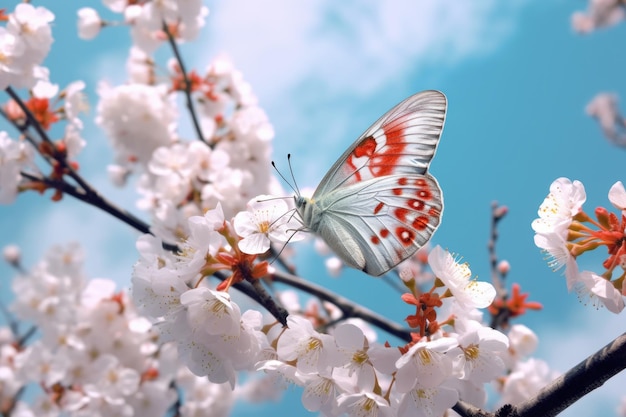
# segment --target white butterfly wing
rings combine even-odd
[[[340,187],[388,175],[401,173],[412,174],[425,174],[436,149],[444,124],[447,106],[447,100],[444,94],[438,91],[431,90],[418,93],[401,102],[385,114],[359,137],[334,164],[322,180],[313,195],[313,199],[320,197]]]
[[[319,200],[310,200],[313,222],[308,226],[323,238],[326,242],[344,262],[371,275],[378,276],[383,274],[412,255],[428,241],[440,223],[443,207],[442,193],[435,178],[429,175],[411,174],[396,174],[372,179],[333,190]]]

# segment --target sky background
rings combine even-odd
[[[181,48],[188,67],[202,69],[218,55],[227,54],[251,84],[275,129],[274,159],[283,166],[290,152],[299,187],[314,187],[334,161],[374,120],[402,99],[424,89],[439,89],[447,95],[449,104],[445,129],[430,171],[438,180],[445,195],[445,213],[432,242],[463,256],[479,279],[489,280],[488,245],[491,203],[495,200],[511,209],[499,227],[498,255],[512,264],[509,283],[517,282],[546,308],[541,312],[531,312],[520,321],[533,329],[541,337],[537,356],[547,361],[554,370],[566,371],[624,331],[623,319],[580,303],[575,294],[568,294],[562,274],[551,272],[534,243],[530,225],[553,180],[562,176],[581,180],[587,189],[587,212],[600,205],[610,209],[606,194],[613,183],[626,180],[624,170],[625,152],[608,144],[594,120],[585,115],[584,107],[598,92],[611,91],[624,95],[624,25],[582,36],[575,34],[569,25],[572,12],[586,9],[586,1],[492,0],[461,2],[452,0],[311,2],[234,0],[208,3],[210,15],[199,40]],[[67,197],[58,204],[35,194],[20,196],[16,204],[0,207],[0,245],[15,243],[23,248],[25,265],[33,264],[53,244],[79,241],[85,249],[87,274],[92,277],[108,277],[127,287],[136,254],[134,247],[136,233],[112,218]],[[51,79],[63,87],[73,80],[84,79],[92,103],[85,134],[89,144],[80,159],[82,173],[110,199],[137,213],[133,189],[119,190],[109,184],[104,168],[112,161],[105,137],[94,125],[96,88],[102,78],[116,85],[125,81],[124,67],[129,45],[128,31],[121,27],[108,28],[94,41],[81,41],[76,34],[76,9],[52,0],[36,2],[56,13],[53,49],[45,63],[51,70]],[[353,270],[336,279],[327,277],[320,256],[298,245],[300,274],[399,322],[409,312],[385,283]],[[620,375],[567,410],[563,415],[602,416],[615,413],[626,379]],[[291,413],[300,393],[291,389],[285,403],[259,406],[238,405],[236,417]],[[10,269],[0,266],[2,298],[9,301]],[[600,271],[598,258],[580,261],[581,268]],[[86,0],[81,4],[102,9],[100,1]]]

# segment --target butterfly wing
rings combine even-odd
[[[436,179],[428,175],[414,174],[396,174],[374,178],[336,189],[316,201],[312,200],[317,221],[312,226],[313,231],[320,235],[344,262],[371,275],[378,276],[383,274],[412,255],[429,240],[439,224],[443,209],[443,197]]]
[[[359,183],[369,179],[394,174],[425,174],[436,149],[444,125],[447,103],[445,95],[438,91],[430,90],[415,94],[397,105],[379,119],[354,142],[335,163],[320,183],[313,196],[314,200],[340,187]]]

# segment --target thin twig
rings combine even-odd
[[[20,346],[24,346],[27,340],[36,333],[38,327],[32,326],[17,340],[17,345]]]
[[[18,338],[19,329],[18,322],[2,301],[0,301],[0,313],[4,316],[5,320],[8,324],[12,334],[14,338]]]
[[[302,290],[307,293],[333,304],[341,310],[345,318],[360,318],[386,332],[408,342],[411,341],[410,330],[388,320],[384,317],[376,313],[326,289],[296,276],[278,271],[271,275],[274,281],[283,283],[295,288]]]
[[[39,146],[37,141],[29,131],[29,124],[28,120],[27,120],[20,124],[16,120],[12,120],[4,110],[5,109],[0,108],[0,116],[1,116],[10,123],[20,132],[22,137],[26,139],[26,141],[32,145],[34,149],[38,150]],[[53,156],[46,154],[38,153],[48,164],[52,166],[55,160]]]
[[[492,211],[491,220],[491,229],[490,238],[487,246],[489,255],[490,266],[492,279],[492,283],[496,289],[497,297],[501,298],[506,297],[506,290],[503,285],[503,280],[504,276],[498,271],[498,258],[496,252],[496,243],[499,235],[498,232],[498,225],[504,216],[505,210],[502,210],[498,203],[494,201],[491,206]]]
[[[79,175],[77,173],[68,163],[65,157],[57,152],[56,151],[56,146],[54,145],[41,125],[24,103],[11,87],[7,87],[5,90],[7,93],[16,103],[24,113],[26,115],[27,121],[26,125],[22,127],[14,124],[20,131],[24,130],[31,126],[37,131],[42,141],[50,144],[55,151],[54,160],[58,162],[67,174],[76,181],[79,186],[84,190],[86,194],[96,193],[92,186]],[[49,163],[51,161],[47,159]]]
[[[205,139],[196,113],[191,94],[191,83],[188,77],[186,69],[181,55],[178,48],[176,41],[170,31],[165,22],[162,23],[163,31],[167,36],[182,74],[184,83],[184,93],[187,107],[190,113],[192,120],[198,139],[212,147]]]
[[[496,251],[496,243],[499,236],[498,229],[499,222],[503,219],[507,212],[506,207],[500,206],[494,201],[491,206],[491,229],[490,238],[487,245],[491,272],[491,280],[496,292],[495,300],[506,300],[508,297],[508,292],[504,285],[505,275],[498,270],[498,257]],[[490,327],[496,329],[500,328],[507,323],[510,318],[510,311],[507,309],[502,309],[498,314],[491,317]]]
[[[80,189],[73,186],[62,180],[55,180],[48,178],[44,178],[33,175],[26,172],[20,172],[23,177],[32,181],[44,183],[47,186],[63,192],[81,201],[98,208],[118,219],[140,232],[144,234],[153,234],[150,230],[150,226],[146,223],[131,213],[117,206],[103,197],[94,190],[90,194],[86,194]],[[168,250],[174,252],[178,252],[178,247],[173,244],[163,242],[163,247]]]
[[[288,325],[287,324],[287,320],[288,312],[282,307],[278,305],[265,289],[263,285],[259,279],[249,279],[248,281],[252,286],[255,290],[259,298],[261,304],[284,326]]]

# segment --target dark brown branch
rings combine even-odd
[[[276,303],[276,302],[265,289],[262,284],[260,280],[256,279],[250,279],[249,281],[259,298],[258,302],[266,308],[283,326],[287,325],[287,321],[288,312],[281,306]]]
[[[196,113],[191,94],[191,83],[188,77],[186,69],[175,39],[169,30],[166,23],[163,21],[163,30],[167,37],[181,71],[184,83],[184,93],[187,107],[189,111],[198,139],[206,143],[211,146],[205,139]]]
[[[23,126],[13,123],[21,132],[25,133],[30,125],[35,129],[42,141],[50,144],[55,151],[53,157],[70,177],[82,188],[86,194],[95,193],[95,191],[70,165],[66,160],[65,156],[56,151],[56,147],[52,142],[43,128],[22,100],[10,86],[5,89],[7,93],[16,103],[25,114],[27,121]],[[50,158],[44,158],[49,162],[50,162]]]
[[[535,396],[516,406],[508,404],[501,407],[494,413],[490,413],[460,401],[452,409],[464,417],[554,417],[592,391],[600,387],[611,378],[626,368],[626,332],[601,349],[581,362],[573,368],[547,385]]]
[[[548,417],[555,416],[581,398],[602,385],[608,380],[626,368],[626,332],[561,376],[556,379],[539,392],[536,396],[513,408],[515,414],[507,414],[511,416],[527,417],[536,416]]]
[[[463,417],[494,417],[494,413],[487,412],[470,404],[466,403],[462,401],[458,401],[456,405],[452,407],[454,411]]]
[[[487,246],[489,255],[489,260],[492,279],[492,283],[496,289],[497,297],[503,298],[502,297],[506,296],[506,290],[503,285],[503,276],[498,270],[498,258],[496,252],[496,243],[499,236],[498,233],[498,224],[503,218],[506,212],[497,202],[493,202],[491,208],[492,209],[490,238]]]
[[[374,312],[328,290],[311,282],[296,276],[278,271],[272,274],[272,279],[277,282],[280,282],[301,290],[325,301],[331,302],[341,310],[345,318],[360,318],[386,332],[408,342],[411,341],[410,330],[388,320],[384,317]]]
[[[38,144],[36,140],[30,133],[28,129],[29,125],[27,120],[22,124],[18,124],[16,120],[11,120],[7,113],[0,107],[0,116],[4,117],[10,123],[21,133],[22,137],[32,145],[34,149],[38,149]],[[53,156],[43,154],[39,154],[44,158],[48,164],[52,165],[54,160]]]
[[[498,257],[496,251],[496,243],[499,236],[498,229],[499,222],[503,219],[507,212],[505,206],[500,206],[494,201],[491,206],[491,223],[490,238],[487,245],[488,250],[492,284],[496,290],[496,300],[505,300],[509,296],[504,284],[505,275],[498,271]],[[510,311],[507,309],[502,309],[499,314],[492,316],[490,326],[495,329],[500,328],[507,323],[510,318]]]
[[[71,185],[64,181],[40,177],[24,172],[20,172],[23,177],[31,181],[40,182],[51,188],[56,189],[81,201],[98,208],[108,213],[142,233],[146,234],[150,234],[149,225],[125,210],[118,207],[101,196],[95,191],[90,194],[85,193],[84,191]]]

